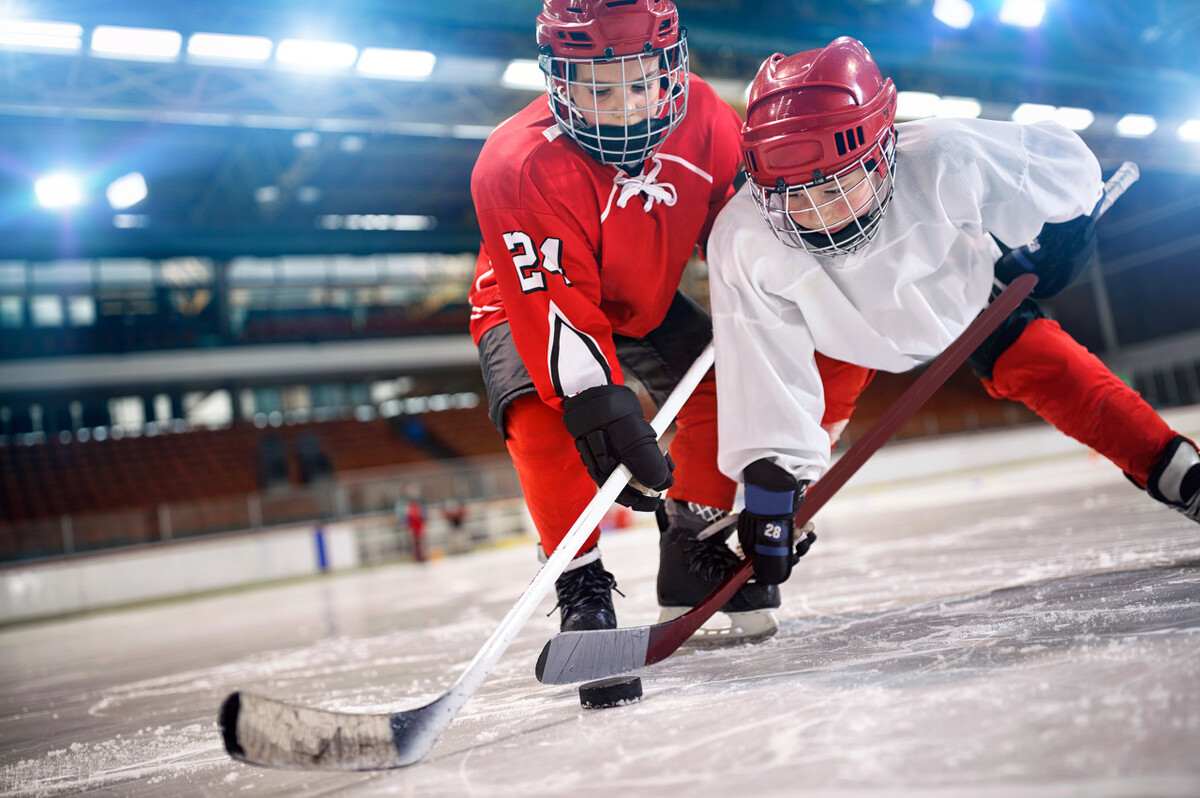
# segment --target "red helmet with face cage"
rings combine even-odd
[[[777,233],[787,233],[785,243],[823,254],[851,251],[868,241],[891,194],[891,182],[895,151],[896,88],[890,78],[884,78],[864,44],[852,38],[841,37],[822,48],[787,56],[778,53],[765,60],[752,83],[741,137],[745,167],[754,185],[761,208]],[[771,217],[769,212],[782,210],[781,197],[791,197],[821,184],[828,193],[829,183],[862,167],[875,176],[873,183],[878,183],[873,212],[853,226],[868,235],[840,243],[832,232],[797,228],[788,213]],[[796,237],[815,232],[821,242]],[[860,230],[866,221],[872,224],[869,231]]]
[[[678,41],[680,32],[677,9],[671,0],[545,0],[543,10],[537,19],[537,42],[540,48],[549,47],[553,54],[560,57],[593,59],[646,54],[669,47]]]
[[[679,124],[687,110],[688,60],[685,31],[680,27],[676,5],[670,0],[545,0],[536,24],[539,62],[545,75],[552,111],[561,128],[594,158],[604,163],[631,165],[643,162],[661,147],[667,135]],[[646,107],[647,120],[634,125],[587,125],[572,100],[572,88],[579,85],[577,65],[622,63],[623,84],[650,83],[658,89],[658,99]],[[657,56],[661,75],[648,79],[644,64],[647,56]],[[606,88],[610,85],[589,83],[588,89]]]

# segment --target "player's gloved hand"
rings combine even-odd
[[[1094,256],[1097,244],[1095,232],[1099,202],[1092,212],[1061,223],[1046,223],[1034,242],[1007,251],[996,264],[995,273],[1006,284],[1022,274],[1032,272],[1038,276],[1038,282],[1031,294],[1035,298],[1048,298],[1060,292],[1078,278]]]
[[[738,520],[739,541],[744,552],[751,558],[756,578],[764,584],[780,584],[789,577],[793,567],[810,548],[816,537],[810,526],[802,529],[799,535],[794,535],[794,518],[801,505],[809,482],[798,481],[784,469],[769,460],[759,459],[744,470],[745,509],[740,513]]]
[[[590,475],[601,486],[619,465],[625,464],[634,478],[617,497],[617,502],[636,511],[655,511],[662,503],[661,493],[673,484],[674,463],[668,455],[660,450],[653,427],[644,419],[640,403],[632,390],[622,385],[611,384],[593,387],[563,401],[563,420]]]

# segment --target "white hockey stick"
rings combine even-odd
[[[251,764],[295,769],[362,770],[398,768],[416,763],[426,754],[478,688],[632,476],[623,464],[610,476],[500,624],[449,691],[425,706],[392,714],[345,713],[295,705],[250,693],[233,692],[223,703],[219,718],[226,749],[234,758]],[[715,360],[711,342],[680,380],[650,424],[660,438]]]
[[[1135,182],[1139,179],[1140,173],[1137,164],[1131,161],[1124,161],[1104,185],[1103,199],[1096,213],[1097,218],[1105,214],[1117,199]]]

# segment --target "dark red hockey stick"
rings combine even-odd
[[[627,672],[661,661],[672,654],[745,584],[754,571],[748,558],[693,609],[673,620],[649,626],[561,633],[551,638],[543,649],[536,667],[536,677],[543,683],[559,684],[591,680]],[[1029,294],[1038,281],[1034,275],[1026,274],[1013,281],[920,376],[850,450],[831,467],[828,472],[809,489],[795,520],[797,529],[805,525],[859,469],[966,360],[969,356]]]

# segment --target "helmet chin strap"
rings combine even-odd
[[[626,126],[607,125],[589,126],[578,126],[573,129],[573,138],[590,156],[602,163],[613,164],[637,171],[642,163],[649,157],[665,136],[670,124],[669,120],[655,118]]]
[[[824,248],[832,244],[839,248],[838,252],[829,253],[829,256],[847,253],[840,249],[844,243],[862,234],[863,230],[868,230],[870,226],[883,211],[877,208],[863,216],[856,217],[838,231],[833,233],[796,226],[796,234],[814,248]],[[864,239],[863,244],[868,243]]]

